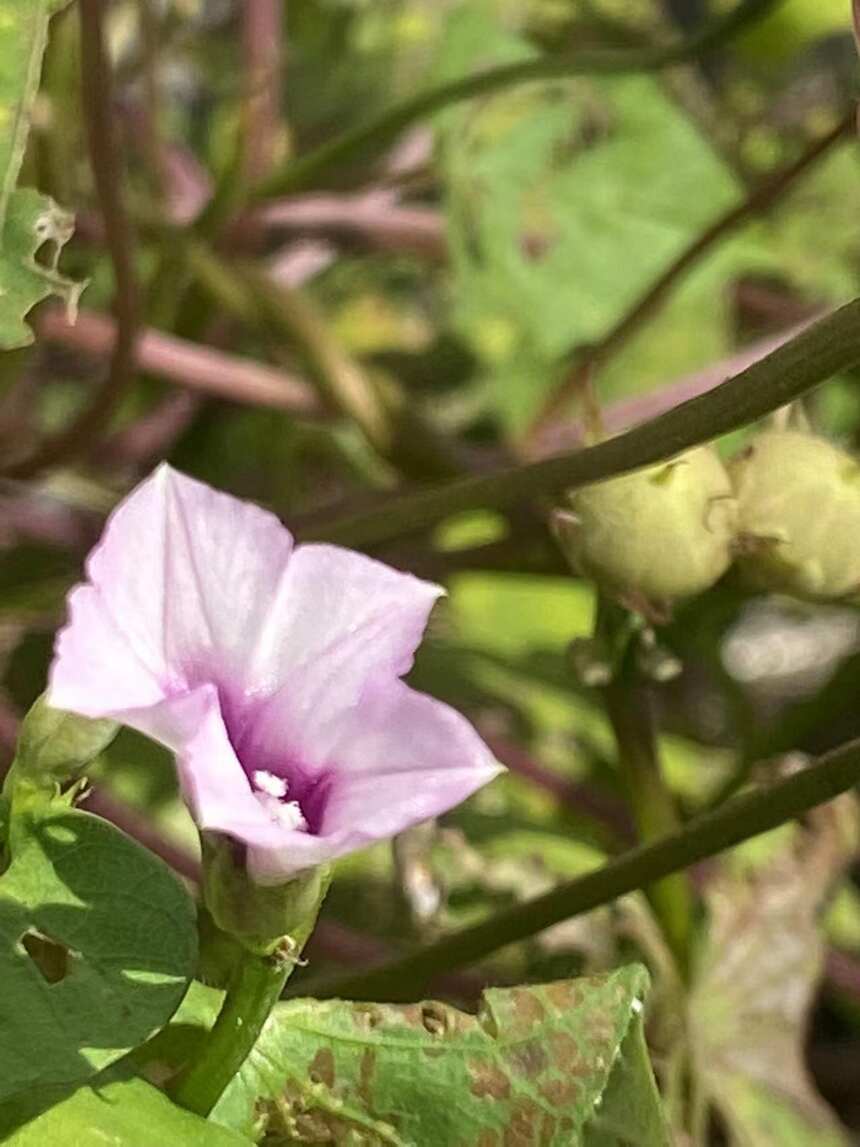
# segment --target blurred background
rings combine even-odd
[[[65,596],[113,504],[161,459],[217,486],[271,507],[301,536],[408,489],[575,447],[584,440],[578,398],[589,377],[610,431],[634,424],[720,382],[859,290],[860,226],[855,111],[857,56],[847,0],[744,4],[730,34],[713,36],[673,69],[647,67],[669,44],[695,43],[730,9],[704,0],[174,0],[105,5],[106,60],[83,41],[75,5],[54,16],[22,179],[76,214],[76,228],[59,261],[63,276],[87,281],[74,326],[51,300],[34,312],[35,344],[0,356],[0,744],[8,762],[20,715],[41,691]],[[342,862],[296,990],[463,925],[587,870],[632,844],[633,831],[601,702],[570,673],[568,644],[591,631],[594,588],[569,573],[545,526],[548,503],[510,513],[461,515],[373,550],[386,561],[447,585],[411,681],[467,712],[510,772],[443,820]],[[655,980],[649,1027],[656,1068],[668,1079],[684,1022],[700,1089],[713,1105],[712,1142],[755,1146],[860,1142],[860,900],[855,883],[852,797],[695,870],[701,903],[702,957],[685,1013],[656,921],[641,893],[533,938],[436,984],[437,994],[468,1005],[484,984],[567,976],[644,958]],[[748,595],[730,573],[713,591],[677,610],[660,639],[683,664],[681,676],[656,690],[664,770],[686,816],[741,785],[754,767],[771,775],[859,733],[860,615],[854,606],[817,606]],[[165,752],[126,730],[98,763],[89,807],[117,820],[193,879],[197,846]],[[580,74],[503,85],[468,100],[415,103],[420,94],[495,66],[575,55]],[[850,447],[860,436],[860,376],[833,378],[806,403],[813,425]],[[601,75],[587,60],[608,52],[640,64]]]

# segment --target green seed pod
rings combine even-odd
[[[796,430],[769,430],[758,435],[728,466],[738,500],[739,563],[748,581],[757,588],[813,599],[826,600],[850,596],[860,591],[860,465],[857,460],[822,437]]]
[[[552,518],[557,538],[573,568],[596,581],[606,591],[625,604],[659,617],[669,602],[705,591],[727,570],[732,558],[736,509],[729,476],[714,448],[700,446],[674,459],[569,493],[569,510],[557,510]]]

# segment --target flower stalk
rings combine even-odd
[[[628,633],[616,672],[603,691],[605,707],[618,751],[618,762],[628,794],[640,842],[644,844],[669,836],[678,830],[680,822],[672,795],[665,783],[660,763],[651,689],[643,676],[637,661],[637,635]],[[687,873],[678,872],[648,886],[646,892],[683,978],[688,973],[692,933],[692,894]],[[602,603],[599,613],[599,625],[616,629],[618,609]]]
[[[194,1056],[176,1079],[171,1089],[172,1097],[177,1104],[201,1116],[207,1116],[249,1055],[282,991],[288,977],[296,962],[296,955],[291,945],[286,941],[272,953],[262,954],[245,949],[236,967],[217,1020],[202,1042]]]

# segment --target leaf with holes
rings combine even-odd
[[[301,1000],[280,1004],[270,1018],[255,1049],[216,1106],[210,1118],[247,1135],[259,1134],[262,1122],[273,1142],[310,1143],[351,1141],[400,1147],[469,1147],[510,1143],[573,1147],[664,1147],[667,1141],[661,1108],[642,1035],[642,999],[649,983],[645,969],[634,964],[605,975],[528,987],[487,990],[477,1017],[433,1001],[408,1006]],[[140,1063],[177,1064],[189,1053],[193,1028],[207,1025],[217,1010],[219,994],[195,984],[172,1026],[134,1058]]]
[[[33,106],[37,91],[51,13],[63,5],[55,0],[0,0],[0,350],[29,345],[34,337],[23,319],[32,307],[52,294],[62,298],[72,316],[82,287],[60,275],[57,266],[60,251],[73,232],[73,218],[48,198],[31,189],[15,189],[24,154]],[[36,257],[46,245],[50,256],[46,261]]]
[[[168,1021],[181,1000],[196,962],[195,907],[181,883],[159,859],[104,821],[83,812],[50,806],[40,812],[16,817],[11,862],[0,883],[0,1103],[40,1092],[52,1103],[58,1089],[83,1082],[148,1038]]]
[[[58,207],[52,200],[29,188],[15,190],[10,197],[0,251],[0,349],[10,349],[27,345],[33,341],[33,333],[22,319],[35,305],[53,294],[65,302],[69,322],[74,320],[78,300],[85,283],[75,283],[58,272],[58,261],[61,250],[73,233],[73,217]],[[51,259],[43,262],[36,256],[46,244],[51,250]]]

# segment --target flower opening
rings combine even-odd
[[[269,512],[211,489],[163,465],[115,510],[86,565],[87,580],[70,593],[68,623],[58,636],[47,696],[51,705],[93,717],[112,717],[156,739],[174,751],[182,794],[201,830],[226,834],[246,845],[249,873],[260,883],[276,883],[448,809],[497,774],[499,767],[468,721],[450,707],[411,689],[403,681],[440,588],[340,547],[313,544],[294,546],[290,532]]]

